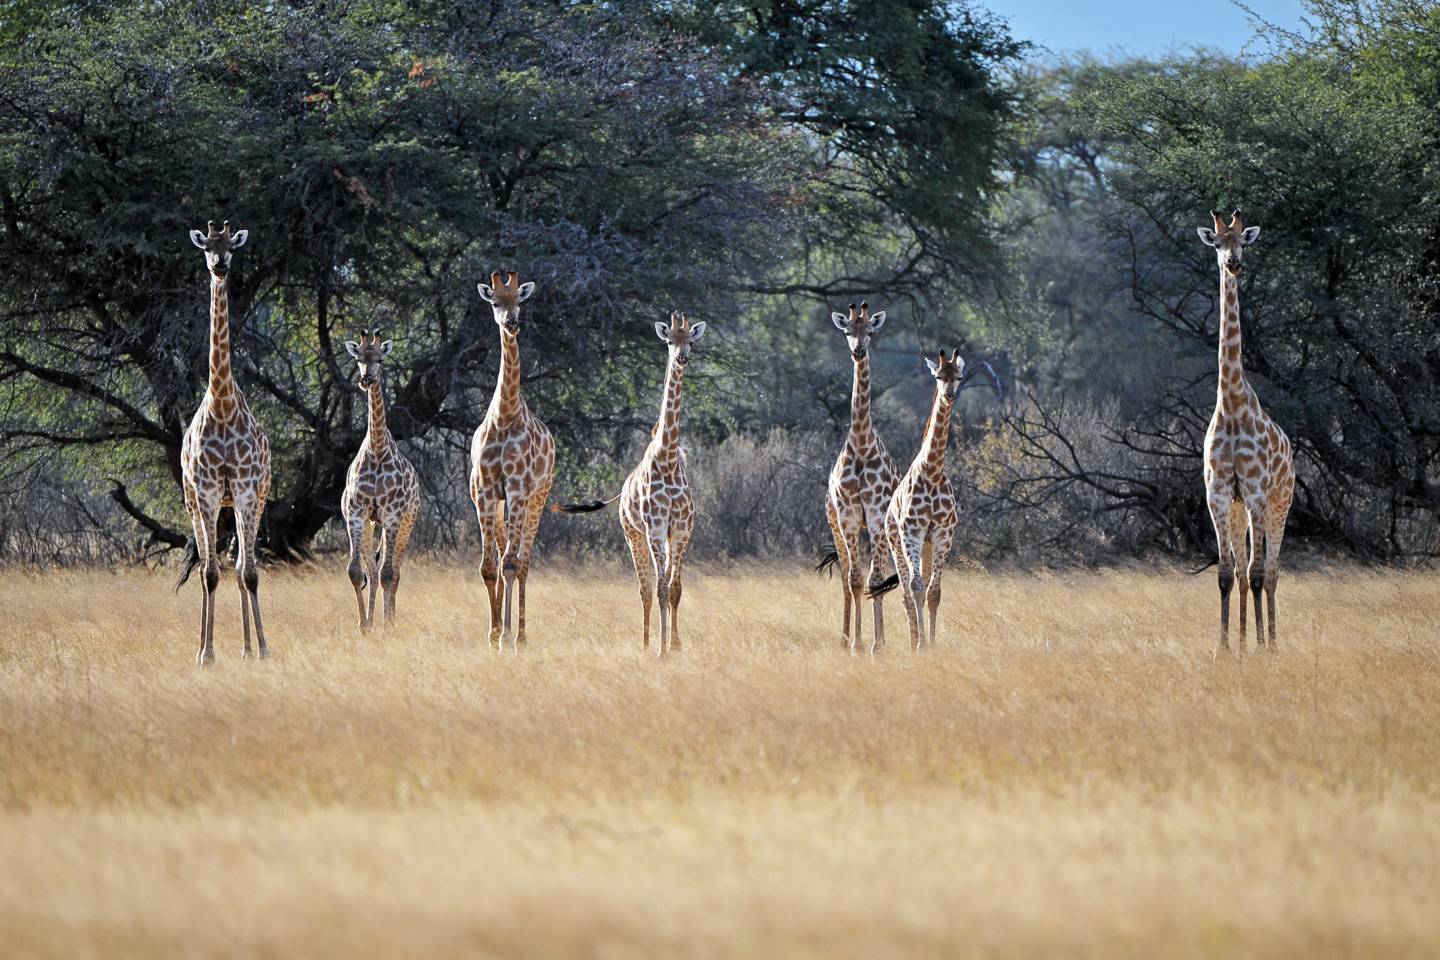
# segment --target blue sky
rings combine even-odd
[[[1155,56],[1200,45],[1230,54],[1239,54],[1254,32],[1246,13],[1227,0],[993,0],[980,0],[979,4],[1009,21],[1013,34],[1058,54],[1087,49],[1098,54],[1121,53]],[[1304,10],[1301,0],[1247,0],[1246,5],[1266,20],[1291,29],[1299,29]],[[1264,53],[1263,48],[1256,46],[1249,52]]]

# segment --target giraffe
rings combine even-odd
[[[1211,210],[1213,228],[1197,227],[1201,240],[1216,251],[1220,274],[1220,318],[1217,401],[1206,435],[1204,447],[1204,479],[1207,503],[1217,538],[1221,619],[1219,649],[1229,649],[1229,597],[1240,570],[1245,547],[1245,524],[1248,513],[1250,546],[1246,576],[1254,599],[1257,646],[1265,646],[1264,616],[1261,610],[1261,590],[1265,593],[1269,617],[1269,648],[1274,651],[1276,639],[1275,590],[1279,573],[1278,558],[1295,481],[1291,442],[1266,414],[1245,376],[1242,363],[1238,284],[1244,247],[1257,240],[1261,228],[1246,225],[1239,210],[1233,211],[1228,227],[1218,212]],[[1246,597],[1243,579],[1240,595],[1240,642],[1243,649],[1245,637]]]
[[[549,430],[528,408],[520,393],[521,373],[519,355],[520,305],[533,295],[535,283],[517,284],[517,274],[494,272],[490,284],[478,284],[479,296],[490,304],[499,332],[502,354],[499,376],[492,401],[472,440],[469,484],[481,531],[481,572],[490,604],[490,642],[502,649],[507,634],[516,647],[525,643],[525,591],[532,546],[554,478],[555,445]],[[512,596],[519,608],[512,633]],[[502,595],[497,569],[503,576],[503,634],[502,629]]]
[[[368,631],[373,624],[376,596],[383,585],[385,626],[393,625],[401,562],[418,513],[420,496],[417,472],[399,449],[387,427],[381,373],[382,361],[393,350],[393,340],[381,341],[377,331],[361,331],[359,342],[346,341],[346,351],[355,358],[361,374],[359,382],[368,397],[367,434],[349,469],[341,503],[351,546],[348,574],[356,595],[361,631]],[[383,552],[378,560],[372,545],[372,532],[377,527],[382,532]],[[368,610],[363,596],[366,585],[370,588]],[[362,569],[362,557],[369,570]]]
[[[885,515],[896,483],[896,467],[879,435],[873,430],[870,415],[870,370],[868,354],[869,341],[883,327],[886,317],[884,310],[871,314],[867,302],[851,303],[847,314],[831,313],[831,321],[846,337],[853,363],[850,430],[829,476],[825,511],[834,537],[835,550],[822,561],[821,568],[839,562],[844,609],[841,643],[855,653],[861,641],[862,566],[861,531],[868,533],[871,554],[867,584],[872,590],[883,580],[891,561],[884,534]],[[884,644],[882,593],[873,594],[874,631],[871,652]],[[854,632],[851,636],[852,603],[854,612]]]
[[[236,575],[241,594],[245,657],[251,656],[250,617],[253,612],[259,657],[269,657],[259,603],[255,544],[271,481],[269,443],[232,376],[228,297],[228,279],[233,253],[247,242],[248,230],[231,231],[228,220],[220,231],[211,220],[206,233],[191,229],[190,239],[204,254],[211,279],[209,374],[207,390],[182,440],[180,460],[185,501],[194,531],[193,552],[188,551],[176,588],[183,584],[196,567],[203,568],[204,584],[198,665],[213,663],[214,592],[218,583],[220,564],[216,542],[219,510],[223,507],[233,507],[237,544]]]
[[[683,377],[693,345],[703,338],[707,325],[704,321],[691,322],[682,314],[671,313],[670,322],[656,321],[655,331],[669,351],[661,408],[650,442],[640,460],[623,485],[621,492],[610,498],[585,504],[556,505],[551,509],[568,513],[590,512],[620,500],[620,517],[638,580],[642,610],[642,648],[649,650],[651,606],[658,593],[660,636],[655,655],[682,648],[678,634],[678,609],[682,593],[681,572],[695,521],[694,503],[687,472],[684,451],[678,446]]]
[[[948,358],[942,349],[937,361],[925,359],[937,386],[921,446],[909,469],[896,485],[885,518],[885,533],[897,574],[870,592],[880,594],[896,585],[901,586],[913,650],[919,650],[925,638],[925,615],[920,606],[922,591],[930,619],[929,645],[936,643],[937,613],[941,595],[941,572],[952,545],[958,517],[952,486],[944,467],[950,418],[965,366],[956,349]]]

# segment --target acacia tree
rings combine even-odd
[[[627,322],[682,304],[700,313],[728,309],[737,276],[763,276],[800,208],[787,195],[797,151],[786,135],[761,124],[768,95],[684,40],[642,29],[610,8],[515,1],[488,5],[413,4],[398,22],[391,4],[126,6],[97,13],[60,8],[6,57],[21,68],[0,76],[0,268],[9,280],[0,295],[0,421],[11,467],[60,449],[91,475],[118,477],[115,500],[162,545],[184,541],[177,490],[179,440],[204,388],[208,294],[202,266],[186,243],[186,229],[220,216],[251,229],[253,241],[237,260],[231,283],[237,375],[274,444],[276,485],[261,542],[275,556],[300,552],[333,513],[365,418],[340,343],[354,327],[379,325],[399,343],[390,371],[391,429],[402,443],[463,442],[480,418],[497,362],[492,324],[472,291],[490,268],[521,265],[539,284],[525,343],[532,400],[574,456],[626,427],[630,418],[613,416],[637,386],[630,379],[603,375],[643,341],[619,334]]]

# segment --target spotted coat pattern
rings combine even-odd
[[[228,278],[233,251],[244,245],[249,231],[231,232],[228,221],[220,231],[212,220],[206,233],[191,231],[191,241],[205,253],[211,281],[209,376],[206,392],[182,440],[180,458],[183,491],[204,579],[198,664],[213,663],[214,597],[221,566],[216,542],[219,513],[223,507],[233,508],[237,541],[236,576],[240,588],[245,657],[251,656],[250,619],[253,614],[260,658],[268,656],[258,597],[258,570],[254,549],[271,482],[270,448],[265,434],[254,417],[232,375],[228,293]]]
[[[377,593],[384,589],[384,620],[387,627],[393,624],[403,557],[419,511],[420,489],[417,473],[395,442],[387,427],[381,361],[392,350],[392,341],[381,342],[377,334],[362,333],[359,341],[347,341],[347,349],[356,359],[361,372],[360,387],[368,397],[367,434],[348,471],[341,506],[350,540],[349,578],[355,591],[362,632],[372,627]],[[374,532],[379,531],[381,544],[378,558],[374,545]],[[367,584],[369,591],[368,607],[363,596]]]
[[[1273,650],[1276,633],[1275,589],[1279,571],[1278,559],[1295,482],[1292,446],[1286,435],[1264,412],[1256,394],[1245,377],[1242,360],[1238,285],[1243,247],[1258,237],[1259,227],[1246,228],[1239,211],[1234,212],[1228,225],[1212,210],[1214,230],[1198,229],[1202,240],[1216,249],[1220,270],[1220,312],[1217,401],[1204,442],[1204,480],[1207,503],[1216,534],[1221,600],[1220,648],[1228,648],[1229,598],[1234,582],[1240,578],[1240,638],[1244,644],[1246,608],[1245,584],[1247,580],[1254,598],[1257,645],[1265,645],[1266,638],[1260,602],[1263,589],[1269,616],[1269,643]],[[1247,519],[1250,544],[1248,559],[1245,550]]]
[[[555,445],[549,430],[527,407],[520,393],[521,376],[518,343],[520,305],[533,294],[534,283],[519,284],[513,271],[505,278],[497,271],[489,284],[479,284],[480,296],[491,304],[502,347],[501,369],[492,401],[471,442],[470,492],[481,530],[481,574],[490,604],[490,643],[503,647],[504,637],[511,636],[517,646],[526,642],[525,588],[534,540],[554,478]],[[512,597],[519,609],[512,634]],[[503,575],[503,616],[500,580],[497,571]]]
[[[920,449],[905,475],[897,483],[885,518],[885,533],[898,575],[909,626],[912,649],[919,650],[925,640],[925,613],[921,607],[922,593],[930,619],[929,644],[936,643],[936,615],[940,601],[942,569],[952,547],[958,516],[954,494],[945,466],[949,424],[964,365],[956,350],[948,357],[942,349],[938,362],[926,359],[937,386]]]
[[[852,303],[847,314],[832,313],[832,322],[847,338],[853,365],[850,427],[845,442],[830,473],[827,487],[826,513],[834,539],[840,572],[844,606],[841,643],[854,652],[861,643],[861,603],[866,587],[875,588],[888,574],[893,561],[884,534],[885,515],[896,483],[896,466],[871,422],[871,403],[869,342],[885,323],[885,312],[870,313],[867,302],[858,306]],[[884,643],[882,594],[873,596],[874,631],[872,650]],[[862,583],[866,561],[862,531],[868,539],[869,573]]]

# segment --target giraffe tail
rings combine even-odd
[[[839,559],[838,551],[832,549],[827,552],[823,553],[819,562],[815,568],[816,572],[823,573],[833,573],[834,568],[838,565]]]
[[[196,541],[193,536],[187,539],[184,548],[184,553],[179,573],[175,585],[175,593],[187,582],[192,572],[200,566],[200,558]]]
[[[583,503],[565,504],[554,503],[549,506],[550,512],[565,513],[569,514],[595,512],[619,500],[620,492],[607,499],[597,500]]]
[[[901,582],[898,573],[892,575],[885,580],[871,588],[867,589],[866,596],[873,599],[881,596],[897,588]]]

